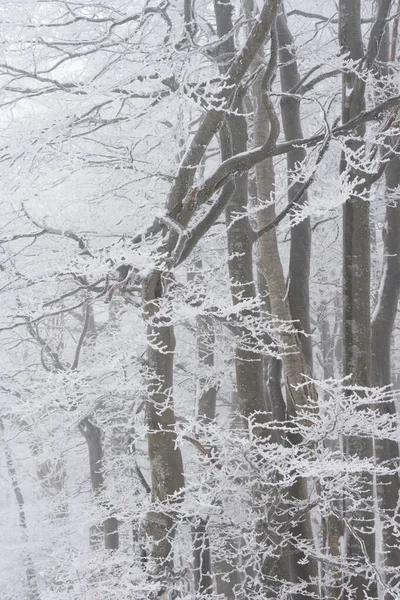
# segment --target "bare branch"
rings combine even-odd
[[[87,299],[86,303],[85,318],[83,326],[77,345],[75,352],[74,360],[71,366],[71,370],[76,370],[77,366],[78,367],[80,355],[83,345],[88,329],[90,317],[91,309],[90,299]]]
[[[256,233],[258,240],[263,235],[278,225],[292,210],[299,202],[306,191],[312,184],[315,179],[317,168],[321,162],[329,146],[331,136],[327,134],[325,141],[320,150],[317,157],[313,171],[310,177],[304,182],[299,191],[293,199],[275,218],[272,222],[268,224],[258,231]]]
[[[338,18],[331,17],[327,17],[318,13],[314,13],[303,11],[299,9],[295,9],[287,13],[287,17],[296,15],[315,19],[321,22],[337,23],[339,22]],[[361,19],[361,23],[364,24],[373,22],[375,20],[372,18],[367,18],[365,19]]]

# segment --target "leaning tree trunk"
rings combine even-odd
[[[296,389],[296,385],[303,381],[308,369],[302,357],[303,353],[297,334],[294,330],[281,334],[281,341],[282,361],[285,380],[288,409],[286,411],[278,395],[270,393],[273,415],[277,421],[284,422],[302,412],[304,405],[310,402],[303,387]],[[268,286],[271,313],[282,321],[291,322],[291,316],[286,294],[284,276],[278,248],[276,230],[273,228],[259,238],[259,268]],[[275,183],[274,168],[272,159],[268,159],[256,165],[257,197],[258,204],[266,207],[257,211],[258,230],[275,220],[275,205],[272,201]],[[318,591],[313,582],[317,574],[316,564],[311,559],[306,559],[303,552],[293,547],[284,547],[284,551],[289,552],[289,573],[285,573],[286,569],[284,557],[280,562],[282,574],[295,583],[306,582],[306,592],[292,595],[295,600],[301,600]],[[269,90],[262,90],[262,78],[258,77],[253,87],[255,107],[254,128],[254,146],[262,146],[269,134],[269,116],[262,96]],[[313,544],[313,535],[310,516],[308,513],[302,522],[292,524],[290,532],[294,539],[302,538]],[[307,481],[300,477],[291,491],[292,497],[303,502],[308,499]]]

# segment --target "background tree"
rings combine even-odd
[[[396,274],[398,233],[396,228],[398,107],[396,45],[398,7],[390,1],[336,4],[330,0],[317,9],[314,1],[266,0],[254,6],[249,2],[151,3],[110,0],[106,3],[2,3],[0,66],[2,130],[1,320],[2,357],[1,420],[4,425],[2,475],[9,484],[0,497],[0,509],[11,546],[4,575],[6,597],[71,598],[71,594],[87,598],[287,598],[397,598],[399,531],[397,508],[398,451],[397,390],[388,389],[390,372],[379,359],[398,352]],[[42,493],[48,477],[36,465],[62,465],[63,484],[53,502]],[[21,535],[13,489],[15,478],[23,503],[25,527]],[[105,543],[90,544],[89,527],[105,528]],[[390,226],[383,242],[373,235],[385,218]],[[69,507],[60,519],[42,517],[56,513],[55,506]],[[22,574],[17,584],[8,576],[14,567]]]

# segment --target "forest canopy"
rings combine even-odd
[[[400,289],[400,3],[396,0],[214,0],[73,0],[2,0],[0,7],[0,302],[0,521],[3,538],[0,566],[1,598],[28,600],[395,600],[400,597],[399,430],[400,348],[397,311]]]

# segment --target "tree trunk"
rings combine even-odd
[[[294,388],[298,383],[304,381],[304,376],[309,370],[302,357],[302,349],[295,331],[294,331],[281,334],[282,347],[277,346],[282,353],[282,361],[287,391],[286,395],[287,409],[284,408],[277,394],[271,394],[273,418],[286,424],[289,417],[300,413],[308,402],[304,388]],[[280,320],[290,322],[291,318],[290,310],[285,297],[286,293],[283,270],[279,254],[276,232],[274,228],[261,237],[259,241],[259,268],[267,283],[271,313]],[[257,202],[266,208],[257,211],[258,230],[273,220],[275,215],[275,206],[272,202],[275,182],[273,160],[268,159],[256,165],[257,193]],[[287,547],[286,550],[289,554],[289,573],[293,583],[308,582],[305,593],[293,594],[295,600],[302,600],[318,590],[311,581],[317,576],[316,564],[311,560],[305,560],[304,553],[293,547]],[[253,86],[255,105],[254,132],[254,146],[261,146],[269,135],[268,115],[264,105],[260,76]],[[290,530],[294,538],[299,537],[314,542],[310,516],[308,513],[302,522],[294,523]],[[304,501],[308,499],[307,482],[300,477],[290,492],[294,500]],[[283,574],[288,570],[282,558],[280,568]],[[285,443],[285,438],[280,441]]]
[[[231,284],[232,302],[236,305],[247,299],[255,300],[256,294],[253,269],[251,231],[247,213],[248,191],[248,178],[247,173],[235,178],[235,188],[226,211],[228,251],[228,268]],[[256,413],[258,421],[265,423],[267,406],[264,389],[262,356],[258,352],[251,349],[251,345],[256,343],[249,331],[239,329],[238,336],[249,339],[246,349],[237,344],[235,353],[236,379],[241,413],[246,420]],[[242,101],[238,100],[234,107],[237,113],[226,117],[226,125],[222,128],[220,137],[222,160],[247,150],[247,123],[243,113]],[[231,17],[233,8],[229,0],[219,0],[214,3],[218,36],[225,38],[221,45],[221,55],[223,59],[220,69],[223,73],[235,53],[232,19]]]
[[[369,202],[361,198],[367,192],[365,183],[356,183],[359,179],[359,174],[352,166],[347,164],[343,153],[341,164],[341,173],[345,172],[349,182],[353,183],[353,192],[345,203],[343,211],[343,322],[344,375],[350,377],[353,384],[366,387],[371,386],[371,334],[370,311],[370,243]],[[390,0],[382,0],[376,23],[371,32],[372,43],[364,54],[361,29],[360,0],[339,0],[339,39],[342,55],[347,55],[354,61],[364,60],[363,67],[371,68],[378,52],[386,18],[390,9]],[[354,508],[348,503],[345,508],[346,521],[350,530],[348,546],[348,558],[360,565],[365,565],[365,560],[375,564],[375,546],[372,477],[364,473],[359,480],[361,498],[365,499],[364,509]],[[345,123],[360,114],[365,109],[365,81],[354,72],[342,74],[342,122]],[[355,569],[349,578],[344,597],[360,600],[368,593],[371,598],[377,598],[377,589],[376,580],[366,577],[365,566],[360,569]],[[372,439],[357,437],[349,437],[346,442],[348,455],[371,459],[373,455]],[[363,144],[360,140],[365,134],[365,126],[361,125],[355,132],[359,139],[346,142],[350,152],[358,152]],[[351,595],[352,588],[355,595]]]
[[[197,522],[193,525],[192,530],[194,565],[194,580],[195,584],[196,598],[199,598],[204,595],[212,594],[213,588],[210,543],[207,530],[207,520],[200,517],[197,517]]]
[[[298,329],[308,335],[300,335],[303,356],[311,374],[313,361],[312,352],[312,341],[309,335],[311,330],[310,324],[309,287],[311,250],[311,229],[310,218],[306,218],[299,224],[292,227],[291,232],[290,257],[288,279],[290,313]],[[294,40],[288,27],[285,14],[281,8],[277,18],[277,30],[279,46],[280,70],[281,87],[284,94],[299,85],[300,79],[294,47]],[[300,101],[297,95],[283,95],[281,102],[281,111],[284,134],[286,141],[303,138],[300,110]],[[306,150],[302,147],[291,149],[287,154],[288,184],[288,197],[289,203],[296,197],[302,184],[295,181],[296,172],[306,157]],[[308,200],[307,192],[305,192],[299,202],[300,205],[307,204]]]
[[[213,423],[215,419],[217,389],[214,371],[214,348],[215,340],[214,325],[212,317],[200,315],[196,317],[197,331],[197,349],[198,369],[196,401],[196,418],[201,427],[201,432],[207,434],[207,425]],[[197,517],[192,527],[192,531],[194,574],[194,581],[196,598],[206,594],[211,594],[213,590],[213,584],[210,542],[207,528],[208,518]],[[196,271],[200,272],[202,268],[202,260],[197,260],[194,264]],[[188,281],[196,281],[196,274],[188,272]]]
[[[197,358],[199,363],[197,383],[199,393],[196,402],[196,415],[199,422],[205,425],[215,420],[217,388],[217,383],[215,379],[214,366],[214,348],[215,340],[214,323],[212,317],[205,315],[200,315],[196,317],[197,333]],[[202,261],[198,259],[195,263],[196,271],[200,272],[202,268]],[[188,281],[196,280],[197,275],[189,272],[188,277]]]
[[[163,589],[166,582],[166,573],[173,571],[173,543],[176,526],[176,513],[183,498],[184,486],[183,464],[175,430],[175,416],[173,402],[173,369],[175,342],[173,327],[164,312],[160,312],[164,299],[164,291],[168,285],[168,274],[157,271],[153,271],[144,282],[143,287],[144,313],[147,324],[147,364],[148,368],[147,387],[146,417],[148,429],[147,439],[151,473],[151,500],[158,506],[148,512],[141,532],[142,554],[147,563],[149,575],[158,578]]]
[[[19,484],[11,450],[4,438],[3,441],[7,469],[8,473],[16,500],[18,508],[19,525],[20,525],[24,548],[24,560],[29,600],[40,600],[40,594],[34,564],[28,548],[28,538],[27,523],[24,498]],[[0,433],[4,434],[4,425],[0,419]]]
[[[381,279],[376,306],[373,312],[371,328],[372,367],[372,382],[375,387],[391,386],[391,343],[400,291],[400,203],[398,191],[400,184],[400,159],[396,156],[388,164],[385,171],[385,187],[386,207],[385,222],[383,230],[383,262]],[[381,518],[383,551],[382,561],[386,571],[385,578],[389,586],[399,585],[400,577],[400,550],[395,531],[400,525],[398,511],[400,484],[398,471],[399,453],[398,442],[391,440],[375,440],[375,451],[378,462],[392,471],[384,476],[377,476],[377,492]],[[390,75],[390,60],[395,59],[396,37],[390,40],[390,27],[386,25],[379,52],[381,75]],[[385,403],[381,405],[381,412],[396,415],[396,409],[393,397],[389,396]],[[385,600],[396,598],[390,592],[386,592]],[[397,27],[393,26],[393,36],[396,36]],[[397,139],[391,141],[392,145],[396,143]]]
[[[80,423],[79,428],[87,443],[89,455],[90,476],[93,493],[95,498],[100,499],[100,502],[105,502],[100,498],[105,489],[105,484],[103,462],[102,434],[100,429],[87,418]],[[100,546],[102,533],[103,535],[105,549],[114,550],[118,549],[119,544],[118,527],[118,520],[114,517],[110,516],[109,518],[105,519],[101,528],[97,526],[91,528],[90,535],[90,544],[95,548]]]

